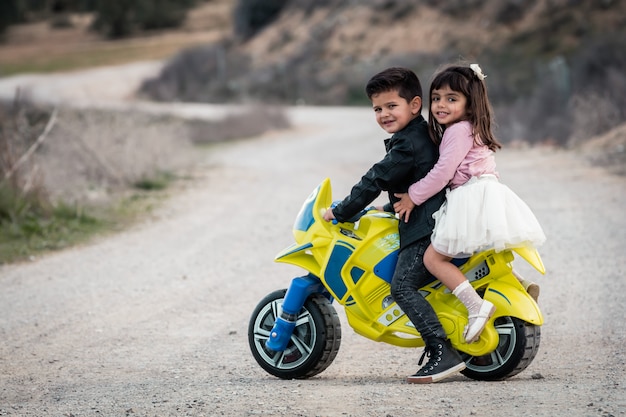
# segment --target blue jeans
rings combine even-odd
[[[424,254],[430,243],[430,235],[420,240],[405,247],[400,251],[396,268],[391,282],[391,294],[398,305],[405,313],[419,332],[427,346],[435,344],[435,339],[447,339],[447,336],[432,307],[417,290],[436,279],[427,271],[423,261]]]

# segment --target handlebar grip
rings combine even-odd
[[[360,220],[361,217],[365,215],[370,211],[372,210],[376,210],[376,206],[372,206],[365,208],[350,218],[344,221],[347,223],[354,223]],[[339,222],[335,219],[333,219],[333,224],[337,224]]]

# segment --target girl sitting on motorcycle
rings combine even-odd
[[[452,258],[465,258],[476,252],[491,249],[499,250],[527,245],[539,245],[545,241],[543,230],[529,207],[507,186],[499,182],[493,153],[502,146],[493,135],[491,127],[492,115],[484,80],[485,76],[477,64],[467,66],[449,66],[435,76],[430,88],[429,134],[439,145],[440,156],[437,163],[426,176],[409,187],[408,194],[395,194],[401,200],[393,205],[401,220],[408,220],[411,210],[444,188],[449,187],[445,202],[433,216],[436,222],[430,245],[424,256],[424,262],[429,271],[450,289],[467,308],[469,322],[463,334],[468,344],[478,339],[486,323],[495,311],[493,304],[481,298],[458,268],[450,262]]]

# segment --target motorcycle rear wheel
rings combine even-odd
[[[494,352],[484,356],[474,357],[466,354],[462,354],[463,359],[466,363],[467,367],[462,373],[471,379],[492,381],[505,379],[516,375],[528,367],[538,352],[540,341],[541,327],[514,317],[505,316],[497,319],[494,324],[500,337],[498,345]]]
[[[311,377],[325,370],[334,360],[338,352],[341,341],[341,325],[336,311],[327,298],[320,294],[314,294],[310,295],[299,313],[294,331],[287,348],[281,352],[277,352],[267,349],[265,345],[276,319],[280,312],[286,289],[272,292],[259,302],[251,316],[248,329],[248,341],[253,356],[259,365],[270,374],[283,379],[303,379]]]

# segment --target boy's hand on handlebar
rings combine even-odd
[[[328,222],[334,220],[335,218],[332,209],[327,209],[323,216],[324,220]]]
[[[410,214],[413,209],[415,205],[412,201],[407,193],[395,193],[394,195],[400,199],[398,202],[394,203],[394,210],[398,215],[401,220],[408,222]]]

